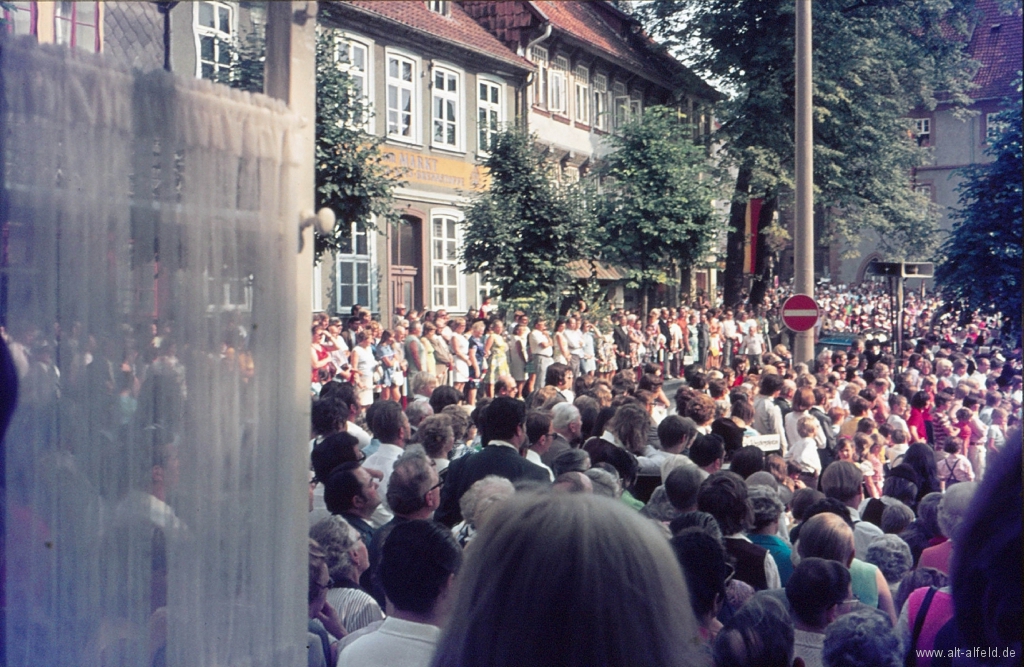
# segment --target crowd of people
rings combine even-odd
[[[360,307],[342,318],[316,314],[313,320],[309,457],[308,650],[310,665],[776,665],[1019,664],[1021,648],[1021,348],[999,330],[998,321],[949,312],[930,294],[908,299],[907,339],[898,356],[854,335],[849,346],[823,348],[809,363],[795,363],[772,318],[786,291],[778,290],[764,308],[721,308],[699,300],[689,306],[597,317],[582,308],[555,322],[487,308],[454,318],[444,312],[395,314],[386,327]],[[4,334],[0,405],[11,408],[16,385],[21,419],[49,429],[48,410],[63,396],[58,425],[72,446],[81,432],[63,425],[100,424],[112,450],[96,461],[120,460],[136,440],[152,451],[139,469],[109,483],[112,514],[154,524],[153,553],[184,529],[174,494],[180,468],[175,433],[183,429],[183,406],[195,393],[171,330],[140,329],[122,345],[90,337],[76,327],[66,332],[21,327]],[[243,329],[230,326],[218,353],[206,356],[207,367],[252,385],[254,365]],[[886,295],[866,286],[850,293],[821,291],[826,313],[863,301],[873,308],[863,325],[854,305],[849,314],[854,334],[868,331]],[[20,448],[6,451],[9,474],[36,465]],[[986,654],[952,662],[930,653],[973,646]],[[166,581],[166,561],[153,557],[153,581]],[[153,618],[159,620],[167,595],[152,595]],[[156,644],[150,664],[159,664],[166,647]]]
[[[764,308],[719,308],[697,300],[691,307],[654,309],[645,316],[621,311],[599,320],[582,308],[555,322],[487,309],[452,318],[445,312],[397,312],[388,330],[358,307],[346,318],[314,316],[310,462],[310,664],[335,665],[862,665],[1019,664],[1021,652],[1021,349],[1002,340],[997,321],[950,315],[928,294],[908,299],[907,337],[897,355],[856,338],[846,349],[823,349],[811,363],[794,363],[773,315],[786,290],[777,290]],[[866,332],[887,317],[888,295],[871,286],[823,291],[823,314],[841,331]],[[948,660],[956,648],[983,646],[986,653]]]

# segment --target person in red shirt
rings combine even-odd
[[[972,427],[970,423],[973,412],[968,408],[960,408],[955,412],[956,421],[952,426],[952,431],[965,443],[971,443]]]

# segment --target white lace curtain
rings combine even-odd
[[[3,205],[0,209],[0,315],[19,375],[19,405],[3,446],[3,592],[7,666],[300,665],[305,661],[306,527],[301,425],[284,412],[296,403],[288,394],[297,361],[293,307],[297,218],[289,186],[296,120],[276,101],[162,73],[131,73],[113,68],[98,57],[19,40],[1,42]]]

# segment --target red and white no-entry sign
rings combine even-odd
[[[782,306],[782,315],[783,323],[791,330],[797,332],[808,331],[814,327],[820,314],[819,307],[812,297],[801,294],[796,294],[787,299]]]

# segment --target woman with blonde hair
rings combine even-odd
[[[614,500],[587,494],[525,494],[518,494],[496,507],[475,537],[464,564],[448,624],[439,641],[433,664],[437,667],[517,667],[523,665],[559,665],[565,667],[602,667],[616,665],[681,667],[701,663],[695,653],[699,637],[685,582],[669,545],[654,525]]]

